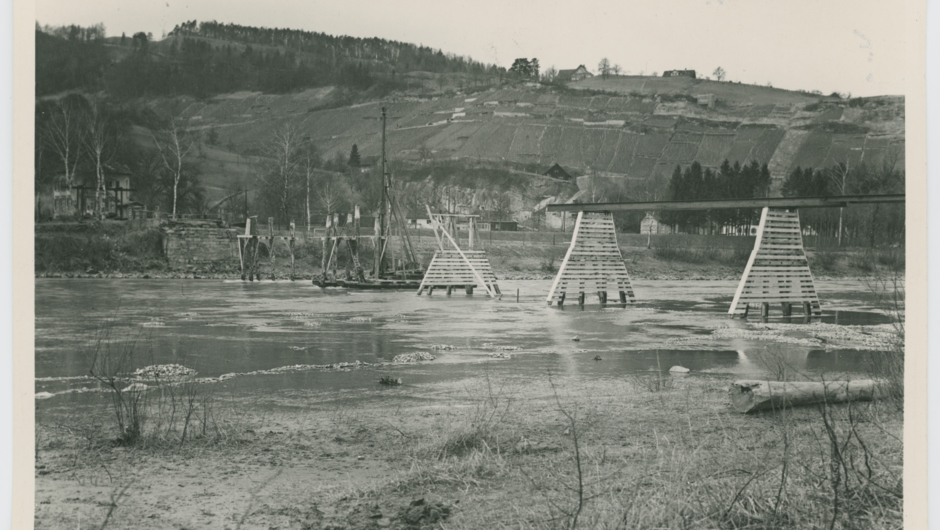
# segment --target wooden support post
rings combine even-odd
[[[769,308],[770,306],[768,302],[764,302],[762,303],[761,304],[761,317],[766,319],[769,315]]]
[[[275,269],[275,258],[274,243],[275,239],[274,234],[274,221],[273,217],[268,217],[269,241],[269,249],[271,269],[270,280],[276,280]]]
[[[598,294],[598,299],[601,306],[605,306],[606,305],[607,293],[606,291],[598,291],[597,296]]]
[[[566,294],[565,292],[562,292],[558,298],[557,305],[560,307],[564,306],[563,305],[565,300]],[[549,304],[551,303],[550,301]]]
[[[584,292],[580,292],[578,298],[578,305],[583,308],[585,303],[585,294]]]
[[[788,302],[782,302],[782,308],[783,316],[786,317],[790,317],[792,314],[792,304]]]
[[[473,285],[469,285],[465,286],[466,295],[471,295],[473,294],[474,286]]]
[[[520,297],[520,291],[521,290],[517,289],[516,297],[516,301],[518,304]]]
[[[288,244],[290,255],[290,280],[294,281],[295,262],[294,253],[295,231],[295,222],[291,220],[290,225],[290,234]]]
[[[432,295],[435,288],[433,285],[428,288],[428,296],[430,296]]]
[[[811,303],[807,301],[808,302],[803,302],[803,312],[805,316],[810,317],[812,313],[812,310]]]
[[[237,241],[238,245],[239,255],[240,264],[241,276],[242,281],[246,280],[246,276],[244,260],[243,253],[243,239],[239,238]]]
[[[453,286],[449,285],[446,288],[446,292],[447,296],[450,296],[452,293]]]
[[[620,301],[621,304],[625,305],[627,304],[627,300],[626,293],[623,291],[619,291],[619,295]]]
[[[321,255],[321,274],[322,282],[326,283],[327,275],[327,237],[325,236],[321,238],[321,248],[322,246]]]

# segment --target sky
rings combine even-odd
[[[860,96],[903,94],[905,65],[903,11],[891,2],[880,0],[785,0],[664,0],[658,1],[484,0],[453,2],[446,0],[345,1],[301,0],[254,1],[187,0],[37,0],[35,19],[44,25],[104,23],[110,37],[149,31],[158,39],[180,22],[191,20],[298,29],[359,37],[376,37],[415,43],[509,68],[516,57],[538,58],[543,70],[551,66],[562,70],[583,64],[596,73],[598,61],[605,57],[631,75],[674,69],[695,69],[700,76],[710,75],[719,66],[726,70],[728,80],[791,89],[819,90],[827,94],[835,91]]]

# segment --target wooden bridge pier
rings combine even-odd
[[[473,250],[475,234],[475,216],[458,214],[434,214],[427,208],[439,247],[428,266],[416,295],[421,295],[425,290],[430,297],[436,287],[445,288],[448,296],[456,289],[463,288],[468,295],[472,295],[474,287],[479,286],[485,290],[490,297],[501,295],[495,274],[492,269],[484,250]],[[469,236],[468,249],[461,249],[456,240],[445,226],[446,222],[456,234],[456,220],[459,216],[468,218]],[[445,238],[450,244],[450,249],[445,243]]]
[[[621,202],[582,204],[553,204],[546,207],[546,212],[578,212],[577,223],[568,252],[547,299],[549,306],[554,299],[562,306],[567,291],[577,282],[579,305],[584,303],[585,283],[597,282],[599,278],[614,277],[626,282],[626,291],[621,291],[621,304],[634,299],[616,242],[611,211],[656,211],[752,209],[763,208],[755,245],[729,310],[731,316],[747,316],[750,305],[759,305],[763,317],[768,317],[771,304],[780,303],[784,316],[792,316],[793,304],[801,304],[805,320],[821,314],[819,301],[803,247],[798,208],[843,208],[852,204],[905,203],[905,194],[883,194],[878,195],[846,195],[815,197],[766,197],[762,198],[673,201]],[[588,223],[585,231],[580,227],[584,221]],[[574,266],[569,273],[569,261]]]
[[[584,307],[587,292],[596,292],[599,304],[605,306],[608,300],[608,287],[614,287],[619,296],[619,305],[623,306],[636,301],[628,271],[625,266],[617,241],[613,217],[610,212],[591,212],[579,211],[569,248],[556,276],[546,300],[549,306],[554,300],[560,308],[564,303],[568,292],[578,293],[578,306]]]
[[[754,246],[728,312],[731,317],[739,316],[747,318],[749,304],[760,305],[762,318],[768,318],[771,304],[781,304],[783,316],[791,316],[793,304],[801,305],[805,316],[821,316],[821,308],[802,243],[802,232],[798,212],[794,209],[763,207]]]
[[[290,224],[289,236],[274,236],[273,218],[268,217],[268,235],[264,236],[258,234],[256,218],[251,217],[246,220],[245,233],[237,236],[242,280],[252,281],[261,279],[259,253],[262,244],[268,249],[270,264],[270,280],[276,279],[275,241],[280,239],[285,241],[289,250],[290,262],[290,279],[294,281],[294,264],[295,224],[292,220]]]

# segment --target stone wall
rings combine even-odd
[[[172,268],[184,268],[192,266],[224,265],[229,266],[238,266],[237,230],[227,228],[180,226],[165,227],[164,232],[165,255],[169,264]]]

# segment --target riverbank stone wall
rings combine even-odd
[[[197,267],[215,265],[238,266],[238,256],[237,229],[214,227],[172,226],[164,229],[165,254],[170,267],[179,269],[196,266]]]

